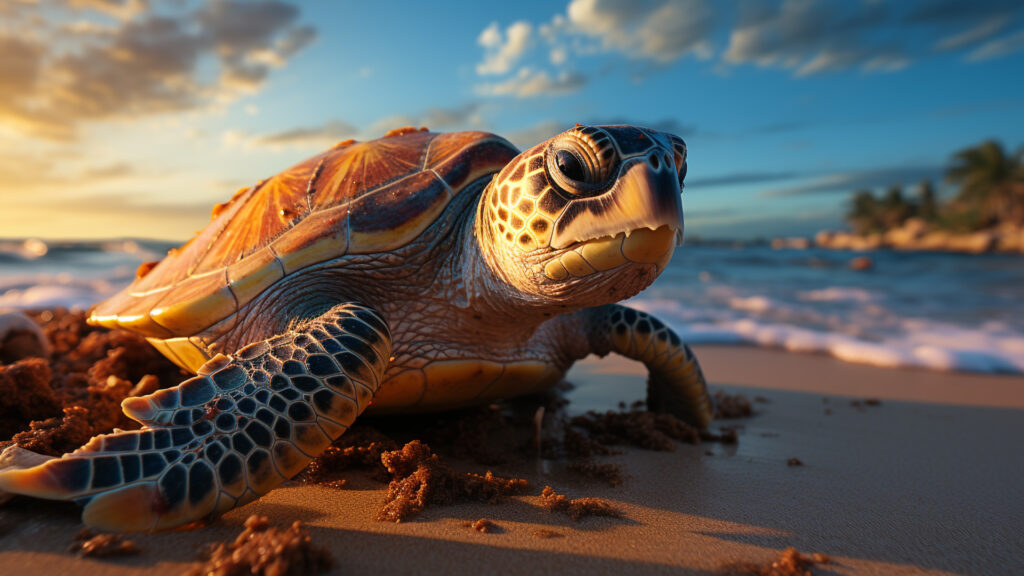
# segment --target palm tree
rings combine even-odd
[[[918,216],[926,222],[932,222],[936,220],[938,215],[938,211],[934,188],[930,180],[925,180],[920,183],[918,191]]]
[[[912,206],[904,199],[901,187],[897,185],[889,188],[883,198],[881,219],[886,229],[892,229],[901,226],[912,214]]]
[[[864,234],[875,231],[881,228],[878,218],[879,205],[871,190],[860,190],[854,193],[846,218],[857,234]]]
[[[980,225],[989,226],[1001,221],[1009,221],[1024,225],[1024,151],[1012,156],[1007,155],[1000,142],[989,140],[976,146],[959,151],[954,156],[953,165],[947,170],[946,177],[947,181],[960,184],[961,188],[955,200],[962,210],[977,209],[981,220]]]

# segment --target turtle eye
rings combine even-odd
[[[586,171],[583,164],[577,156],[568,150],[563,149],[557,151],[555,157],[558,170],[565,176],[571,180],[578,182],[586,182]]]
[[[557,188],[571,196],[590,196],[601,192],[608,185],[606,171],[590,145],[576,136],[567,136],[555,141],[548,150],[546,156],[546,170],[550,181]]]

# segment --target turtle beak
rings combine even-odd
[[[683,215],[678,177],[670,156],[665,156],[658,146],[647,155],[631,158],[623,163],[615,183],[606,193],[594,197],[575,200],[555,225],[551,245],[558,250],[576,243],[624,233],[628,236],[635,231],[667,228],[673,232],[673,241],[676,246],[681,245],[683,234]]]

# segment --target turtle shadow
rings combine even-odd
[[[478,514],[480,507],[474,505],[480,502],[462,502],[450,505],[428,507],[420,514],[403,521],[403,523],[428,523],[445,519],[470,522],[482,519],[488,519],[500,525],[507,522],[536,525],[572,531],[597,533],[615,530],[625,526],[637,526],[642,523],[626,515],[614,516],[585,516],[576,520],[566,514],[550,510],[518,498],[515,498],[488,505],[488,511],[493,510],[493,514]]]
[[[499,523],[513,521],[588,532],[597,532],[621,526],[634,526],[640,523],[626,515],[615,516],[585,516],[576,521],[567,514],[547,509],[533,500],[539,497],[540,489],[531,479],[531,489],[527,495],[507,496],[492,503],[475,499],[462,499],[448,503],[429,503],[420,511],[409,515],[401,520],[401,524],[419,524],[448,519],[470,522],[485,518]],[[318,487],[326,492],[328,498],[331,493],[337,493],[339,507],[345,506],[345,493],[357,494],[361,498],[377,497],[377,509],[383,506],[388,485],[373,479],[369,472],[360,469],[351,472],[345,476],[346,484],[340,488]],[[299,507],[302,512],[298,515],[280,516],[308,522],[323,517],[324,513],[312,513],[310,509]],[[258,502],[258,513],[272,516],[275,505]],[[277,490],[303,490],[307,485],[300,483],[291,483]],[[365,519],[383,522],[388,520],[379,520],[374,511]]]
[[[657,574],[668,573],[686,575],[706,574],[706,571],[682,567],[667,567],[661,563],[593,556],[571,549],[572,539],[568,537],[538,537],[532,542],[527,540],[512,548],[498,544],[514,534],[515,529],[502,527],[503,532],[483,533],[471,542],[403,534],[384,533],[334,528],[312,527],[310,531],[315,541],[325,544],[334,557],[334,572],[342,573],[402,574],[432,572],[472,574],[520,574],[528,572],[542,574],[573,574],[596,570],[603,573],[642,574]],[[535,549],[536,543],[558,546],[559,550]],[[356,551],[381,551],[378,553],[352,553]],[[467,533],[473,531],[471,527],[466,527]]]
[[[152,568],[162,562],[187,563],[199,561],[203,552],[213,543],[234,540],[244,528],[245,519],[254,513],[310,523],[325,516],[322,512],[303,506],[275,503],[264,503],[256,510],[246,506],[233,513],[209,521],[199,522],[180,529],[151,533],[130,533],[121,535],[124,539],[132,541],[140,550],[139,554],[130,556],[99,558],[81,558],[68,551],[76,536],[85,528],[80,519],[81,509],[73,503],[17,497],[0,508],[0,554],[7,552],[31,553],[32,557],[49,555],[58,560],[79,561],[91,564],[106,564]]]

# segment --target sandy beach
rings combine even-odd
[[[299,519],[308,526],[315,542],[331,550],[335,574],[474,573],[533,574],[703,573],[718,572],[731,561],[768,562],[786,547],[829,555],[834,561],[815,573],[860,574],[1020,574],[1024,569],[1024,496],[1019,489],[1024,472],[1024,446],[1014,440],[1024,437],[1024,378],[883,369],[841,363],[831,358],[744,347],[697,347],[712,387],[758,398],[755,417],[713,423],[739,426],[739,444],[679,444],[673,453],[631,449],[602,460],[621,464],[628,478],[617,488],[569,474],[561,463],[538,461],[494,472],[528,478],[535,489],[502,504],[468,503],[432,508],[401,525],[374,520],[385,486],[355,473],[343,490],[291,483],[199,530],[132,536],[143,554],[122,559],[84,560],[65,552],[81,525],[74,505],[18,499],[0,508],[0,563],[7,574],[180,574],[207,542],[234,539],[249,514],[264,514],[281,527]],[[645,392],[642,367],[625,361],[592,359],[578,365],[567,378],[578,386],[569,394],[571,411],[615,408],[618,401],[640,400]],[[571,497],[592,496],[608,499],[623,512],[623,518],[585,518],[578,522],[538,507],[540,488],[548,484]],[[496,533],[479,533],[463,523],[487,517],[500,527]],[[556,531],[557,537],[538,538],[537,530]],[[879,399],[879,405],[851,404],[868,398]],[[800,459],[802,466],[786,465],[790,458]]]

